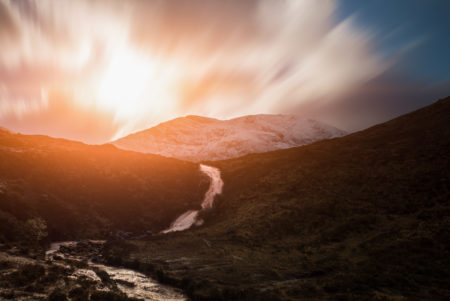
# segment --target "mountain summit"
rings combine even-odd
[[[192,115],[178,118],[165,122],[151,128],[114,141],[113,144],[120,148],[141,152],[158,154],[168,157],[172,157],[195,162],[211,160],[220,160],[238,157],[253,153],[259,153],[309,144],[319,140],[343,136],[345,132],[334,127],[312,119],[306,119],[291,115],[268,115],[262,114],[245,116],[228,120],[222,120]]]

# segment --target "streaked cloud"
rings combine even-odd
[[[332,101],[378,76],[388,69],[392,63],[377,53],[371,31],[359,29],[350,18],[338,21],[335,15],[336,1],[292,0],[272,1],[268,0],[232,1],[207,0],[135,1],[0,0],[0,42],[0,83],[2,87],[0,121],[2,125],[23,129],[31,128],[48,133],[66,119],[57,116],[52,118],[49,114],[68,114],[79,123],[99,126],[91,121],[97,115],[111,130],[102,125],[96,138],[83,139],[90,142],[102,142],[180,115],[195,114],[226,118],[245,114],[290,112],[310,102]],[[41,99],[41,91],[61,91],[67,96],[59,110],[55,110],[56,97],[44,105],[38,106],[20,96],[20,91],[35,91],[34,99]],[[137,75],[132,69],[123,74],[118,71],[107,71],[123,62],[147,62],[151,72],[140,72],[146,76],[140,86],[135,86],[143,79],[132,78]],[[60,130],[55,135],[75,137],[82,140],[86,127],[64,123],[69,136]],[[17,73],[40,74],[29,70],[44,70],[41,75],[17,82]],[[39,114],[46,117],[46,127],[39,127]],[[122,84],[122,89],[105,94],[105,89],[115,89]],[[129,88],[132,100],[121,94]],[[89,118],[75,118],[74,114],[88,114]],[[10,96],[9,89],[16,91],[15,97]]]

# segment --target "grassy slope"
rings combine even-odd
[[[79,237],[101,237],[112,231],[121,229],[130,231],[147,230],[158,231],[168,226],[173,219],[188,208],[195,208],[199,206],[209,181],[199,170],[198,165],[154,155],[147,155],[120,150],[111,145],[91,146],[61,139],[55,139],[43,136],[26,136],[0,131],[0,221],[2,225],[0,232],[0,240],[6,241],[28,239],[26,221],[36,217],[41,217],[47,222],[51,240],[73,239]]]
[[[223,195],[216,199],[216,207],[205,215],[205,226],[190,231],[152,238],[147,241],[135,241],[128,245],[110,244],[107,254],[113,261],[125,256],[125,263],[153,273],[161,279],[183,287],[196,299],[302,300],[331,299],[422,299],[438,300],[450,297],[450,217],[450,97],[423,109],[355,134],[302,147],[210,163],[221,168],[225,184]]]

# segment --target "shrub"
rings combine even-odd
[[[40,242],[48,236],[46,221],[41,218],[37,217],[32,219],[27,220],[26,225],[27,228],[32,240],[36,242]]]
[[[84,301],[88,300],[88,290],[84,289],[80,287],[79,287],[72,289],[69,293],[69,297],[70,297],[72,301]]]
[[[56,289],[49,295],[48,300],[49,301],[67,301],[67,297],[65,293],[64,293],[58,289]]]
[[[45,275],[45,270],[43,266],[35,264],[26,264],[28,265],[21,266],[18,271],[14,272],[10,275],[10,280],[14,285],[19,286],[24,286],[33,282],[40,278],[41,276]]]
[[[129,300],[127,296],[123,294],[114,292],[99,291],[95,291],[91,296],[91,301],[127,301]]]

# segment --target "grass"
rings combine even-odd
[[[450,97],[425,108],[391,121],[345,137],[319,142],[308,146],[248,156],[230,160],[206,163],[220,168],[225,184],[223,194],[216,199],[215,207],[204,216],[205,226],[184,232],[154,237],[145,241],[132,241],[127,244],[110,244],[107,249],[114,249],[121,257],[122,264],[132,264],[166,282],[183,288],[195,300],[443,300],[450,297],[450,203]]]
[[[50,241],[70,240],[84,238],[103,238],[119,230],[137,233],[148,231],[157,232],[169,226],[172,220],[184,211],[198,207],[208,186],[208,181],[195,164],[148,154],[143,154],[120,150],[111,145],[95,146],[42,136],[30,136],[14,134],[0,130],[0,224],[0,242],[10,242],[30,244],[40,244]]]

